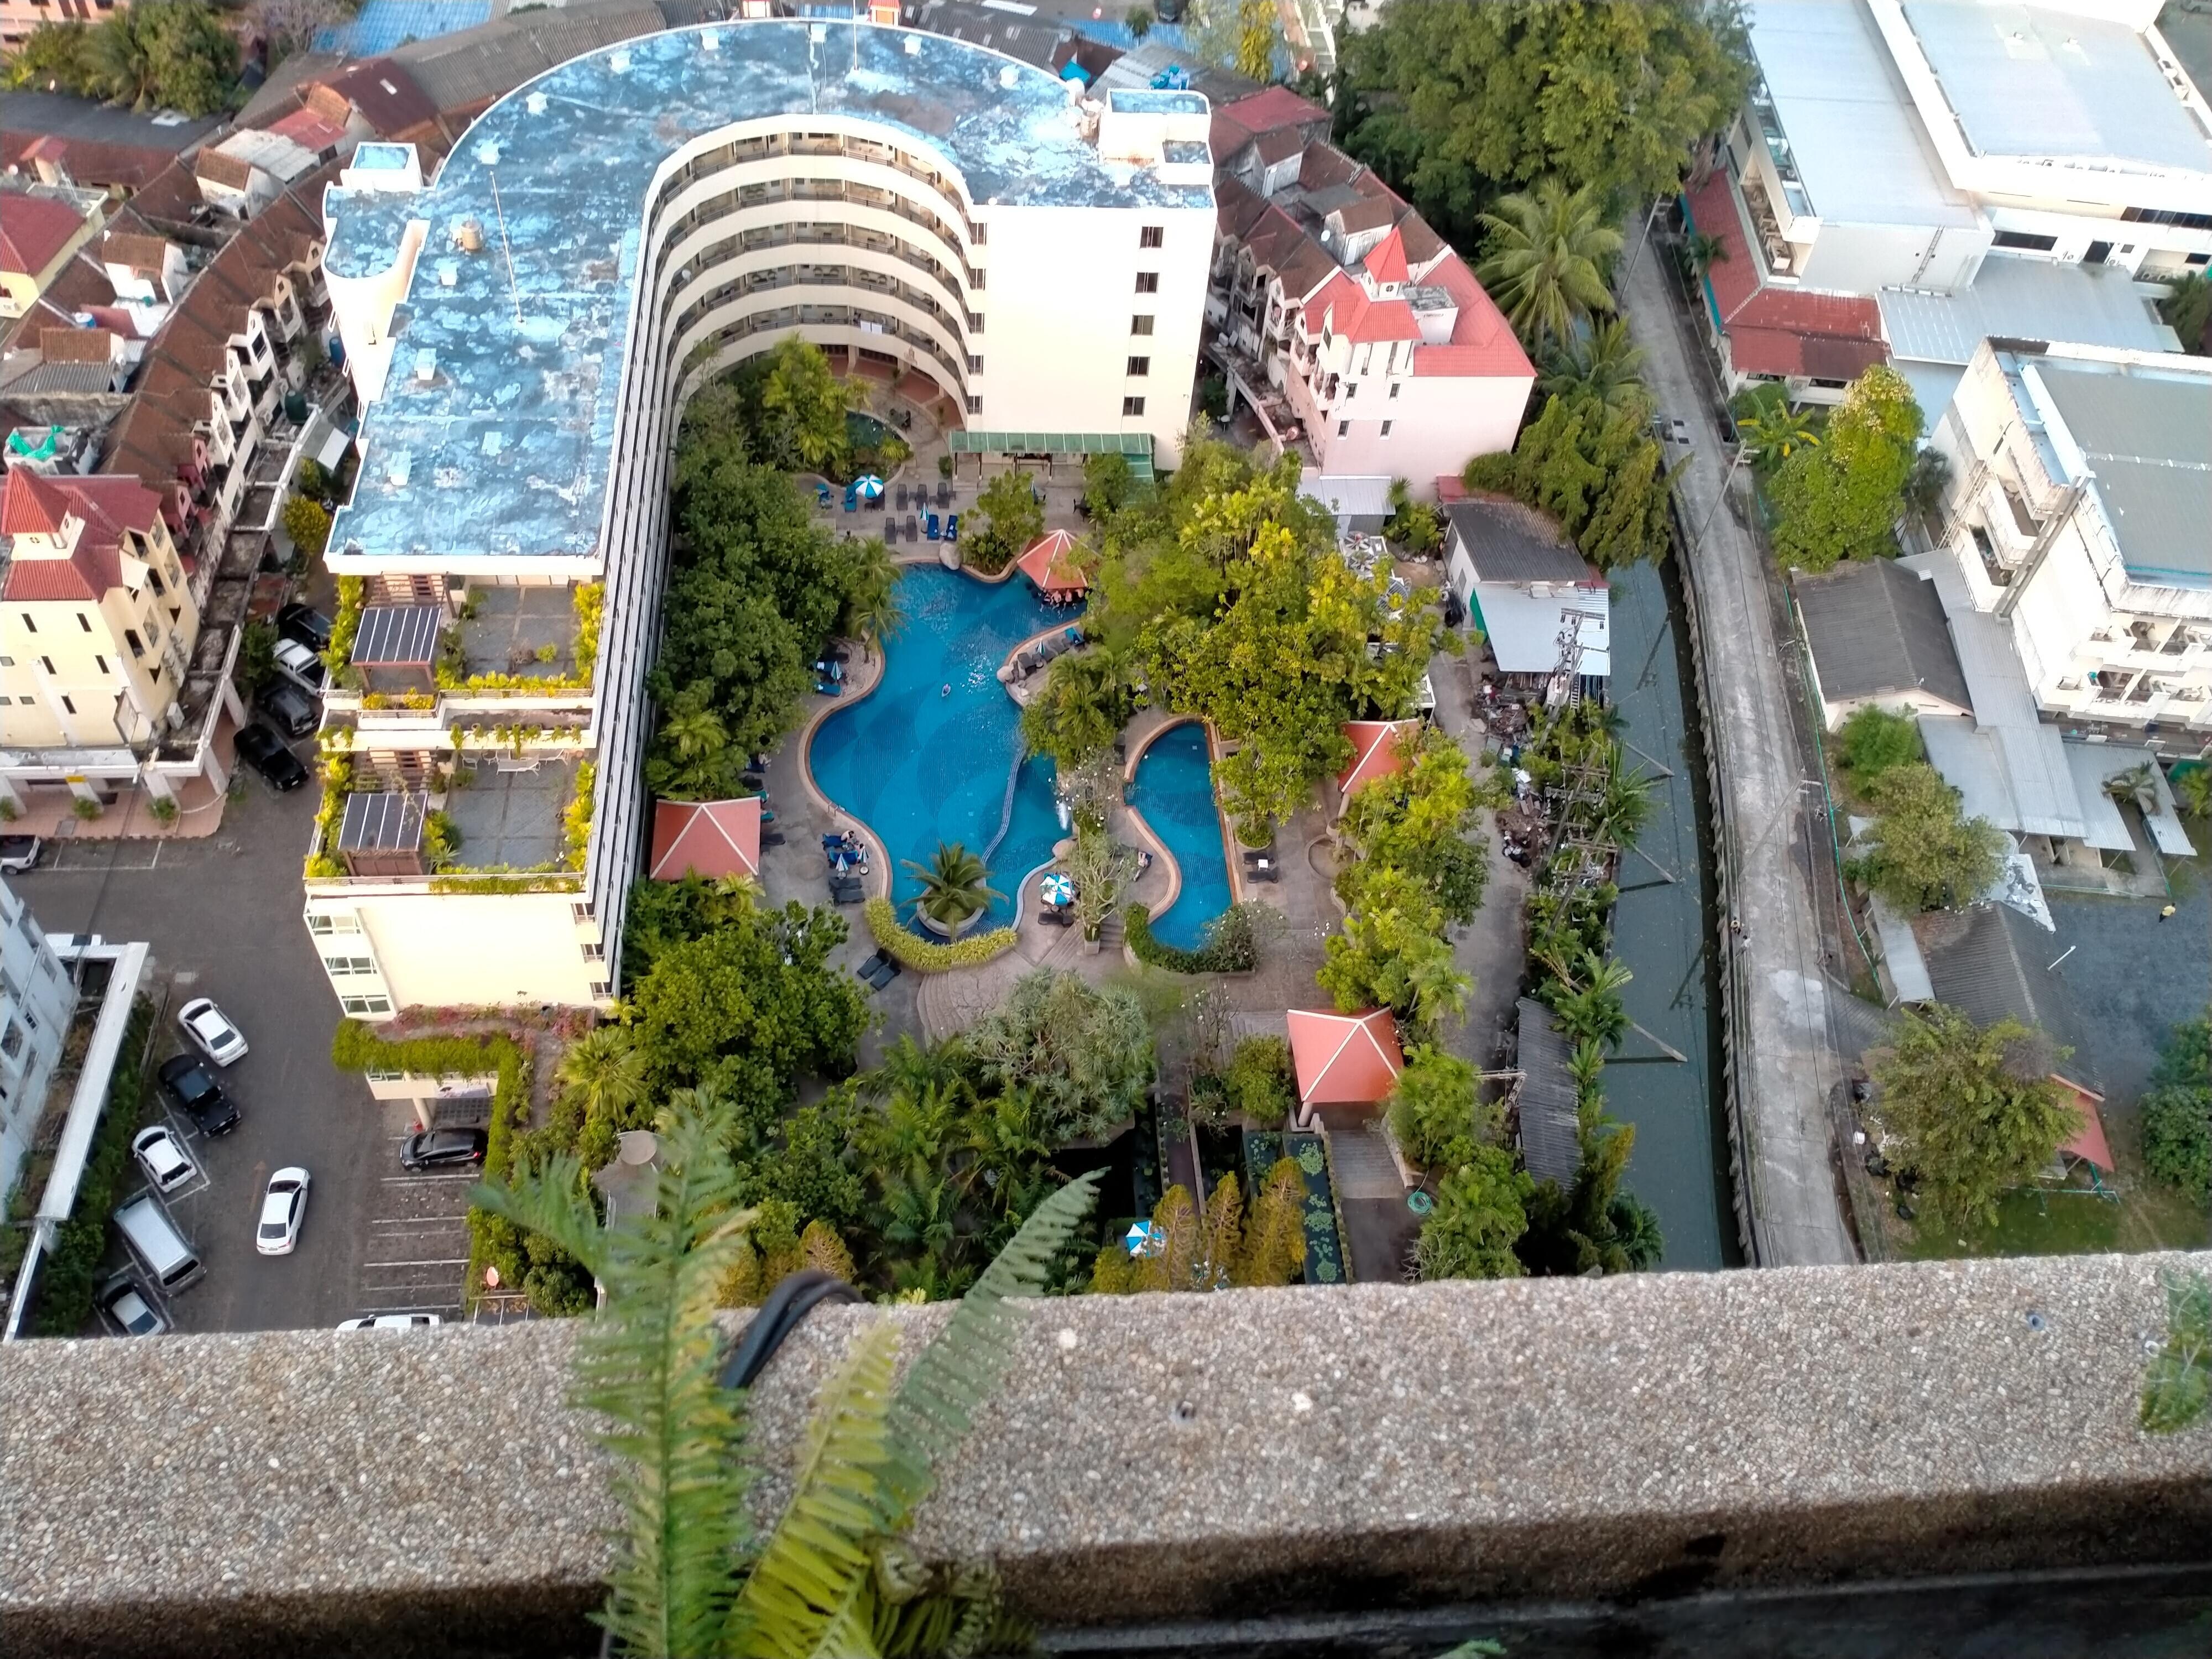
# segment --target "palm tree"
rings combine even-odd
[[[1567,339],[1577,319],[1614,309],[1614,301],[1606,285],[1604,268],[1624,246],[1620,234],[1607,222],[1602,202],[1591,185],[1567,192],[1556,179],[1547,178],[1532,192],[1507,195],[1480,219],[1490,234],[1490,253],[1476,272],[1525,343]]]
[[[842,634],[862,642],[864,653],[899,630],[906,617],[896,594],[901,571],[882,540],[859,543],[856,562],[847,575],[847,592],[839,624]]]
[[[1616,413],[1644,400],[1647,397],[1640,377],[1644,353],[1632,341],[1625,321],[1613,318],[1597,320],[1586,331],[1577,329],[1566,343],[1547,354],[1541,390],[1548,396],[1589,396]]]
[[[662,726],[661,738],[678,761],[689,767],[717,756],[727,746],[727,733],[721,720],[711,708],[694,708],[672,712]]]
[[[2176,792],[2184,808],[2197,817],[2212,817],[2212,763],[2200,762],[2186,772],[2177,772],[2175,778]]]
[[[1694,232],[1682,243],[1682,255],[1693,275],[1703,276],[1716,264],[1727,262],[1729,258],[1726,244],[1718,237],[1704,232]]]
[[[982,861],[957,842],[939,844],[931,863],[926,866],[911,860],[902,860],[902,866],[922,882],[923,890],[913,902],[917,913],[950,934],[957,935],[988,910],[990,902],[1005,896],[988,885],[988,870]]]
[[[617,1027],[602,1026],[571,1046],[560,1058],[554,1077],[563,1095],[580,1107],[586,1120],[600,1119],[618,1126],[626,1123],[645,1091],[645,1054],[634,1047],[629,1033]]]
[[[1435,1031],[1446,1020],[1458,1020],[1464,1013],[1473,987],[1472,977],[1457,969],[1448,949],[1423,955],[1407,970],[1413,1023],[1425,1031]]]
[[[2136,766],[2106,779],[2104,785],[2105,793],[2117,804],[2124,805],[2131,801],[2147,816],[2155,811],[2159,804],[2154,762],[2147,760]]]
[[[1815,416],[1808,410],[1794,409],[1778,399],[1737,422],[1739,432],[1761,463],[1771,465],[1788,459],[1797,449],[1819,447],[1822,440]]]
[[[1563,975],[1553,988],[1552,1006],[1560,1030],[1578,1042],[1588,1041],[1617,1048],[1631,1025],[1619,992],[1632,978],[1632,971],[1615,959],[1601,960],[1588,951],[1580,957],[1575,975]],[[1578,988],[1573,981],[1577,976],[1583,981]]]

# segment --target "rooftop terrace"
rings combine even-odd
[[[978,204],[1129,209],[1210,204],[1210,185],[1167,183],[1154,171],[1106,161],[1079,131],[1073,88],[1047,73],[977,46],[912,30],[765,19],[650,35],[574,59],[517,89],[486,112],[422,192],[332,189],[325,208],[334,225],[326,264],[334,276],[359,278],[392,267],[410,221],[425,221],[428,231],[407,300],[393,325],[398,347],[385,394],[363,416],[363,463],[353,501],[337,514],[330,546],[341,557],[524,556],[596,559],[641,246],[643,201],[659,167],[679,146],[735,124],[777,118],[837,117],[875,124],[941,159]],[[483,252],[459,252],[453,234],[470,218],[483,231]]]

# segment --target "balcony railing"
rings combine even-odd
[[[1891,1266],[1031,1301],[1006,1378],[917,1516],[912,1544],[927,1564],[993,1563],[1011,1608],[1044,1622],[1052,1645],[1128,1653],[1440,1653],[1468,1636],[1499,1637],[1510,1654],[1666,1650],[1734,1659],[1796,1652],[2199,1652],[2212,1591],[2212,1424],[2160,1437],[2137,1426],[2143,1365],[2166,1333],[2160,1273],[2212,1267],[2203,1255],[2014,1259]],[[572,1321],[380,1335],[307,1332],[14,1345],[0,1361],[0,1600],[11,1652],[587,1655],[615,1511],[592,1422],[571,1404]],[[751,1391],[747,1452],[763,1469],[752,1500],[767,1515],[787,1497],[813,1399],[862,1324],[888,1318],[915,1338],[946,1317],[941,1308],[820,1307],[798,1328]]]

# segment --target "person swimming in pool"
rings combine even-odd
[[[949,697],[951,686],[946,683],[941,686],[940,697]]]

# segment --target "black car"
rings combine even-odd
[[[334,627],[330,618],[302,604],[294,603],[284,605],[277,614],[277,629],[280,637],[296,641],[319,654],[329,649]]]
[[[238,1108],[218,1084],[205,1062],[195,1055],[184,1053],[164,1062],[156,1073],[162,1091],[174,1103],[190,1114],[204,1133],[212,1136],[228,1133],[240,1121]]]
[[[471,1127],[442,1127],[416,1132],[404,1139],[400,1154],[403,1167],[415,1170],[478,1164],[485,1157],[488,1138],[485,1130]]]
[[[238,757],[256,770],[279,793],[289,792],[307,781],[307,771],[276,734],[258,723],[243,727],[236,736],[236,750]]]
[[[257,699],[260,712],[288,737],[297,738],[314,730],[319,720],[313,698],[289,679],[276,678],[263,688]]]

